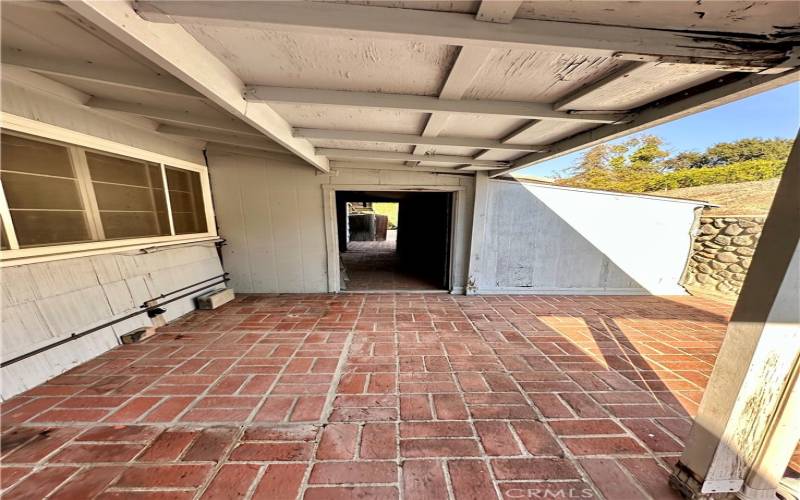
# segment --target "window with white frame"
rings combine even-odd
[[[0,178],[10,223],[0,228],[2,250],[114,240],[165,238],[181,235],[206,234],[208,230],[206,207],[201,172],[52,141],[3,133]]]

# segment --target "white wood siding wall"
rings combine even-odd
[[[53,342],[139,310],[144,302],[172,291],[221,274],[222,270],[213,243],[200,243],[190,246],[160,249],[146,255],[139,252],[100,255],[3,268],[0,274],[2,285],[2,357],[7,360],[26,353]],[[9,366],[2,369],[2,395],[4,399],[17,394],[96,356],[117,345],[117,337],[143,326],[151,326],[151,321],[145,313]],[[194,302],[190,296],[165,305],[165,320],[170,321],[194,310]],[[170,297],[194,290],[193,288]]]
[[[149,254],[132,251],[7,267],[0,270],[2,289],[2,332],[0,344],[4,361],[137,310],[145,300],[223,273],[213,243],[199,243],[191,246],[164,248]],[[125,119],[120,115],[92,111],[82,106],[87,97],[54,82],[23,71],[4,68],[2,91],[2,111],[113,141],[200,164],[204,163],[202,149],[197,141],[174,141],[154,132],[155,125],[150,121]],[[2,388],[0,396],[4,399],[37,385],[116,346],[117,336],[151,323],[145,314],[65,344],[2,369]],[[191,296],[167,305],[166,319],[171,320],[189,312],[195,307]]]
[[[461,213],[456,214],[456,226],[454,231],[453,288],[461,291],[465,286],[472,216],[474,179],[469,176],[440,174],[410,170],[379,170],[334,166],[332,176],[318,173],[308,165],[288,158],[245,155],[209,149],[209,169],[216,214],[221,236],[228,241],[223,250],[223,263],[232,280],[232,286],[239,292],[269,293],[276,292],[327,292],[327,260],[322,185],[364,185],[366,190],[372,185],[411,186],[466,186]]]
[[[528,183],[489,180],[487,193],[485,239],[473,246],[473,252],[478,252],[478,258],[472,257],[477,269],[469,271],[475,287],[469,291],[476,293],[539,293],[572,294],[598,293],[613,294],[686,294],[678,283],[685,267],[691,245],[691,234],[697,203],[631,195],[619,195]]]

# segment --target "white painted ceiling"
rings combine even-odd
[[[414,36],[388,36],[350,29],[297,29],[293,24],[264,26],[233,21],[224,23],[178,18],[178,25],[247,85],[437,98],[449,86],[446,97],[466,101],[507,101],[542,104],[549,109],[566,99],[565,111],[624,113],[627,121],[665,100],[672,102],[710,87],[755,74],[686,60],[650,59],[643,65],[609,51],[528,47],[498,42],[471,59],[473,65],[458,67],[467,54],[458,40],[419,36],[416,26],[397,26],[397,31],[409,30]],[[144,116],[163,126],[179,126],[191,134],[191,119],[205,123],[199,136],[211,143],[207,132],[242,134],[257,147],[261,140],[266,150],[283,149],[197,93],[170,74],[58,4],[2,2],[2,63],[23,67],[78,90],[93,98],[84,103],[98,112]],[[316,148],[461,156],[462,162],[418,164],[470,170],[470,159],[509,162],[498,166],[499,171],[552,157],[591,140],[588,130],[617,132],[621,125],[463,112],[430,112],[346,105],[268,101],[269,106],[294,128],[319,129],[497,141],[512,145],[547,146],[550,153],[445,145],[417,145],[374,140],[308,139]],[[506,23],[475,21],[478,26],[496,25],[499,41],[523,19],[668,30],[721,32],[762,42],[797,40],[800,12],[795,2],[596,2],[360,1],[346,0],[313,4],[320,10],[330,6],[357,9],[377,18],[402,10],[471,18],[506,8],[516,15]],[[109,83],[96,73],[142,76],[180,90],[174,95],[138,86]],[[272,2],[263,2],[255,6],[268,18]],[[630,70],[600,87],[596,81]],[[167,1],[139,3],[166,9]],[[224,8],[237,9],[239,4],[227,2]],[[400,164],[403,160],[381,160]]]

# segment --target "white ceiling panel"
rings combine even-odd
[[[715,79],[727,73],[719,71],[698,70],[698,66],[694,65],[665,63],[646,64],[631,71],[627,77],[618,79],[605,85],[574,101],[569,104],[569,109],[608,111],[633,109],[658,99],[678,92],[682,90]]]
[[[510,50],[494,50],[464,97],[474,99],[487,99],[551,103],[577,88],[601,77],[624,63],[605,57],[539,52],[512,49]]]
[[[185,25],[185,29],[228,66],[247,84],[322,89],[401,93],[421,95],[437,95],[457,54],[457,47],[391,40],[376,40],[344,36],[332,36],[238,28]]]
[[[339,106],[274,103],[272,107],[280,114],[293,126],[297,128],[324,128],[363,131],[376,131],[403,133],[419,133],[424,124],[425,117],[424,113],[396,110],[388,110]]]
[[[563,138],[568,137],[577,133],[597,127],[597,124],[589,123],[571,123],[547,121],[540,121],[522,133],[507,142],[513,144],[549,144]]]
[[[447,121],[443,130],[439,135],[458,137],[480,138],[501,139],[528,122],[530,120],[507,117],[480,115],[463,113],[451,114]]]

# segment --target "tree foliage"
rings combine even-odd
[[[673,155],[665,149],[663,139],[653,135],[642,135],[633,137],[619,144],[602,144],[589,149],[569,172],[569,177],[556,181],[562,185],[628,192],[644,192],[710,184],[729,183],[768,179],[779,176],[784,168],[792,143],[790,139],[772,139],[748,138],[709,147],[704,152],[684,151]]]

